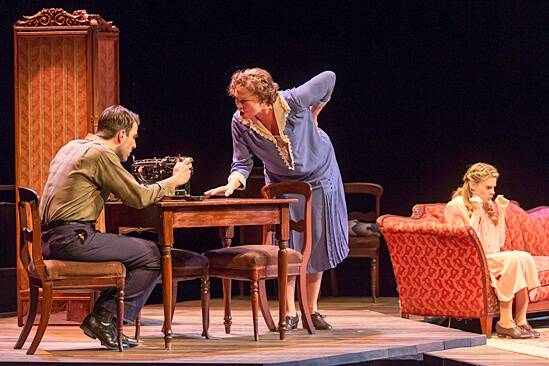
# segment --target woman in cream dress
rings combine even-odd
[[[485,252],[492,286],[498,298],[500,306],[500,318],[496,325],[496,330],[499,336],[515,338],[524,338],[539,337],[539,333],[532,328],[527,321],[526,314],[529,301],[528,290],[541,286],[538,278],[535,264],[531,255],[523,251],[500,251],[505,241],[505,212],[510,201],[499,194],[493,202],[497,180],[500,175],[494,166],[484,163],[477,163],[468,168],[463,178],[463,185],[456,190],[453,194],[452,200],[446,205],[445,212],[446,221],[451,224],[468,225],[472,227],[477,234]],[[515,317],[513,318],[512,310],[513,300],[515,300]]]

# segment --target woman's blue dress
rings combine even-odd
[[[237,177],[244,186],[253,166],[253,154],[263,161],[266,183],[294,180],[305,181],[311,184],[313,188],[312,202],[313,230],[312,252],[307,272],[319,272],[332,268],[345,259],[348,254],[348,218],[343,185],[333,146],[327,134],[319,128],[310,109],[328,103],[335,84],[335,73],[326,70],[299,87],[279,92],[279,96],[273,105],[280,136],[275,136],[257,120],[241,120],[239,110],[234,113],[232,120],[233,158],[230,177]],[[299,250],[301,241],[298,233],[293,232],[289,247]],[[292,204],[291,211],[292,219],[297,220],[303,217],[303,212]]]

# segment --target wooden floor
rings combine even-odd
[[[76,325],[50,325],[36,354],[31,356],[25,355],[32,333],[23,350],[12,350],[20,330],[14,317],[0,318],[0,364],[35,364],[56,362],[71,364],[129,364],[144,363],[167,364],[239,365],[295,365],[386,364],[403,364],[403,360],[421,365],[424,352],[429,365],[463,365],[467,364],[490,365],[506,365],[500,362],[490,364],[491,360],[527,360],[529,365],[549,364],[548,360],[505,352],[485,346],[486,338],[481,335],[420,322],[418,318],[410,320],[398,318],[398,303],[396,298],[378,298],[378,304],[372,304],[370,298],[327,298],[321,302],[321,310],[335,327],[330,331],[319,331],[314,335],[309,335],[302,328],[287,334],[286,340],[280,341],[277,333],[270,332],[260,320],[260,342],[254,342],[250,306],[247,298],[235,298],[233,302],[233,333],[227,336],[223,330],[223,314],[221,300],[212,299],[210,333],[212,337],[208,341],[200,337],[201,330],[199,302],[195,301],[182,302],[177,305],[174,321],[174,344],[171,352],[163,349],[163,337],[160,332],[163,316],[162,307],[158,305],[146,306],[143,312],[142,343],[139,347],[122,352],[104,350],[98,342],[85,336]],[[134,327],[126,327],[126,333],[131,334]],[[273,302],[273,317],[276,306]],[[59,323],[61,314],[56,314]]]
[[[482,366],[516,366],[520,365],[531,366],[549,366],[549,359],[537,357],[533,357],[525,354],[501,350],[484,345],[472,348],[458,348],[450,350],[433,352],[424,355],[425,363],[429,366],[434,366],[438,365],[449,366],[475,365]]]

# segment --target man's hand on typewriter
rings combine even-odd
[[[182,161],[176,163],[173,169],[172,177],[175,181],[178,186],[186,183],[189,181],[193,171],[192,160],[191,158],[187,158]]]

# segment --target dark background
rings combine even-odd
[[[195,162],[192,190],[194,194],[224,183],[228,174],[231,157],[230,119],[235,107],[225,91],[231,73],[238,68],[258,66],[268,69],[282,88],[297,86],[325,69],[334,70],[338,79],[331,101],[319,117],[319,124],[332,138],[344,181],[371,181],[384,185],[382,212],[409,215],[414,202],[447,202],[469,163],[484,161],[496,165],[502,174],[497,190],[528,208],[547,204],[549,133],[547,113],[549,109],[549,3],[520,1],[476,2],[457,1],[391,2],[336,1],[330,2],[186,1],[25,1],[1,1],[0,50],[0,184],[14,184],[13,45],[12,25],[24,15],[32,15],[44,7],[62,7],[68,11],[84,9],[114,23],[120,30],[121,103],[141,115],[142,125],[136,156],[140,158],[177,154],[194,156]]]

